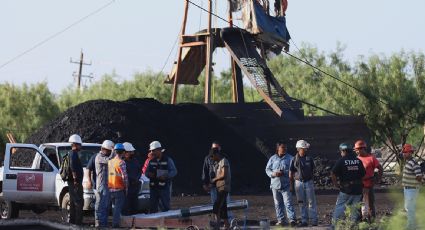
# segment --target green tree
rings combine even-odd
[[[355,89],[333,79],[292,58],[283,55],[269,62],[270,67],[281,84],[290,95],[336,112],[341,114],[354,115],[364,115],[366,123],[372,132],[374,143],[387,145],[394,153],[398,153],[397,144],[405,143],[410,134],[417,135],[424,123],[425,111],[424,107],[425,67],[424,54],[412,52],[408,53],[403,52],[395,53],[389,57],[373,55],[366,59],[362,57],[353,65],[344,60],[342,47],[338,46],[337,50],[328,54],[319,53],[315,47],[305,46],[294,55],[302,57],[315,66],[347,83],[351,84]],[[308,114],[320,115],[325,113],[305,106],[304,111]],[[424,136],[420,135],[409,139],[417,143]]]
[[[59,114],[59,108],[56,103],[54,95],[49,90],[46,82],[32,85],[23,84],[22,86],[16,86],[8,83],[0,85],[0,114],[2,118],[0,121],[0,129],[3,137],[6,131],[11,131],[14,135],[17,141],[22,142],[31,133]]]

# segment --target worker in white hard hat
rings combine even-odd
[[[112,151],[114,148],[114,143],[110,140],[105,140],[102,144],[101,149],[99,153],[95,154],[95,161],[94,159],[95,168],[94,166],[96,188],[95,193],[96,197],[95,208],[95,227],[108,227],[109,203],[110,199],[110,195],[108,187],[108,162],[111,156]]]
[[[314,162],[312,157],[307,155],[307,151],[311,145],[307,141],[303,140],[299,140],[296,144],[297,153],[292,161],[291,161],[289,177],[290,177],[291,190],[293,191],[295,181],[295,191],[299,207],[300,207],[301,219],[300,227],[304,227],[308,226],[308,221],[313,226],[318,226],[318,218],[316,200],[314,188],[313,178],[314,168]]]
[[[154,213],[158,211],[160,200],[162,205],[160,207],[162,211],[168,211],[170,208],[170,191],[171,181],[177,174],[177,170],[175,166],[174,162],[170,157],[165,154],[160,142],[154,140],[149,147],[149,151],[151,151],[154,157],[149,163],[146,174],[150,181],[150,212]]]
[[[127,170],[129,187],[127,192],[122,215],[132,215],[137,213],[138,209],[138,195],[140,190],[141,184],[140,180],[141,174],[141,165],[134,155],[136,150],[132,144],[128,142],[123,143],[125,149],[124,158],[126,164]]]
[[[70,210],[69,222],[73,224],[80,225],[82,224],[83,212],[83,206],[84,202],[83,197],[83,189],[82,185],[83,177],[83,167],[78,155],[82,145],[82,140],[80,136],[76,134],[74,134],[69,137],[69,143],[71,143],[71,151],[67,154],[69,154],[69,158],[70,172],[68,181],[70,201]]]
[[[97,153],[92,155],[87,164],[86,169],[88,169],[88,174],[90,179],[87,184],[88,189],[96,189],[96,177],[97,177],[96,173],[95,160],[98,154],[101,154],[101,152],[111,150],[113,150],[114,143],[113,142],[109,140],[105,140],[102,144],[101,146],[101,150]]]

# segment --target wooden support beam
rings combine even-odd
[[[212,9],[212,0],[208,0],[208,11],[210,12],[208,16],[208,26],[207,33],[208,31],[207,43],[206,56],[205,77],[205,86],[204,103],[208,104],[211,103],[211,88],[212,60],[212,54],[213,40],[213,35],[211,30],[212,24],[211,26],[212,20],[212,13],[211,15]]]
[[[240,68],[237,64],[233,59],[231,59],[232,71],[232,88],[233,102],[236,103],[243,103],[245,102],[244,98],[243,83],[242,77],[243,78],[242,72]]]
[[[178,57],[177,61],[176,72],[173,85],[173,91],[172,93],[171,104],[176,104],[177,94],[178,90],[178,86],[179,68],[182,61],[182,51],[183,47],[181,45],[178,50]],[[189,1],[187,0],[185,0],[184,12],[184,16],[181,30],[180,37],[180,43],[182,43],[183,39],[183,35],[185,34],[187,18],[188,14]]]

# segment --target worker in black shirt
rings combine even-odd
[[[315,168],[313,158],[307,154],[310,144],[304,140],[300,140],[296,142],[297,153],[292,160],[290,166],[290,171],[289,175],[290,181],[290,188],[292,192],[294,185],[298,204],[300,208],[301,220],[300,227],[304,227],[308,226],[309,219],[312,226],[318,226],[318,217],[316,200],[313,180],[314,168]]]
[[[83,177],[83,168],[80,160],[78,155],[81,149],[82,144],[82,140],[80,136],[76,134],[70,136],[69,141],[71,145],[72,150],[68,153],[70,162],[70,173],[68,182],[70,203],[69,214],[69,222],[73,224],[80,225],[82,224],[83,214],[83,206],[84,202],[83,197],[83,189],[82,185]]]
[[[362,195],[362,191],[363,187],[362,180],[365,174],[365,169],[362,163],[353,152],[351,148],[347,144],[343,143],[339,146],[340,153],[342,157],[338,160],[332,170],[331,176],[334,186],[340,189],[332,219],[332,225],[335,226],[336,222],[341,219],[347,207],[351,208],[350,215],[350,219],[354,222],[358,221],[359,213],[359,206],[361,201]]]

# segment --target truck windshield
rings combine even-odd
[[[92,156],[100,151],[100,146],[82,146],[80,153],[78,154],[83,167],[86,167],[88,162]],[[64,156],[70,151],[71,151],[71,146],[61,146],[63,147],[58,147],[58,151],[60,159],[60,162],[62,162]]]

